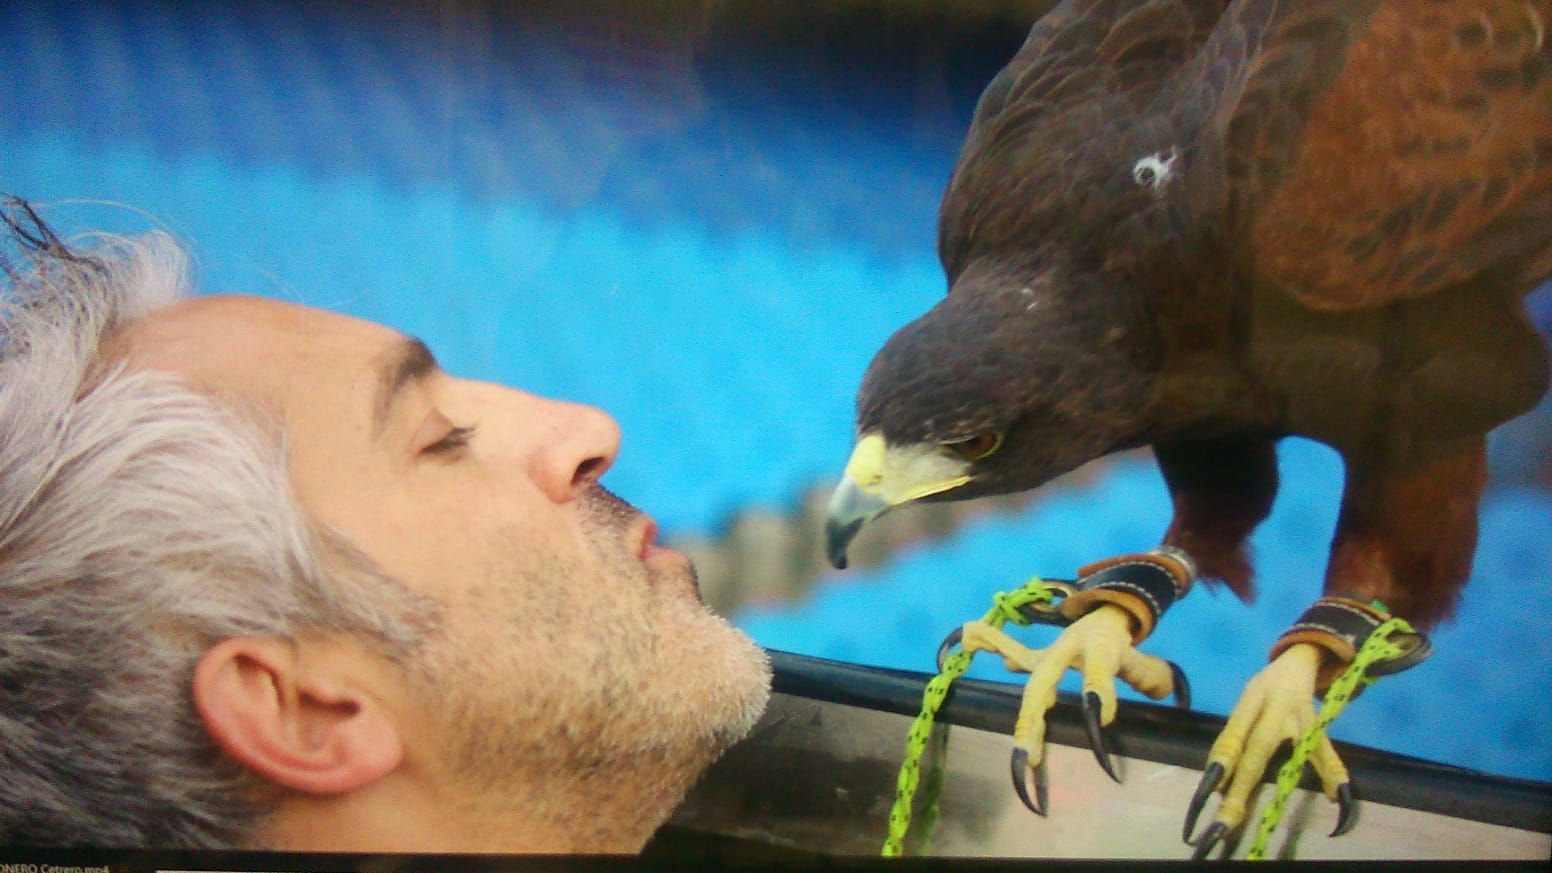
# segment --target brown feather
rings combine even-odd
[[[1202,578],[1221,581],[1245,601],[1254,599],[1253,567],[1244,545],[1249,535],[1270,513],[1279,484],[1275,440],[1266,434],[1155,444],[1154,451],[1174,503],[1174,517],[1162,541],[1191,555]]]
[[[1066,226],[1109,222],[1108,205],[1082,188],[1070,170],[1081,159],[1076,150],[1104,149],[1115,154],[1117,162],[1137,157],[1136,133],[1128,127],[1142,109],[1168,88],[1175,72],[1205,41],[1228,0],[1067,0],[1038,21],[1018,53],[983,92],[946,192],[939,227],[939,253],[951,281],[962,271],[971,252],[1035,244],[1057,221]],[[1065,211],[1069,206],[1088,211],[1080,216]]]
[[[1424,630],[1452,615],[1460,586],[1468,578],[1478,533],[1477,508],[1486,480],[1485,445],[1481,437],[1464,441],[1421,462],[1399,469],[1361,466],[1350,469],[1325,584],[1326,592],[1382,602],[1392,611]]]
[[[1546,232],[1524,224],[1552,222],[1552,38],[1546,32],[1552,17],[1549,3],[1506,0],[1467,3],[1394,0],[1375,11],[1362,38],[1352,47],[1341,75],[1312,107],[1298,147],[1276,192],[1253,219],[1252,254],[1257,272],[1312,307],[1329,310],[1367,308],[1424,295],[1525,260],[1546,246]]]

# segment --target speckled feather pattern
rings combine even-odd
[[[1414,0],[1380,5],[1330,88],[1313,98],[1304,132],[1290,150],[1275,191],[1255,216],[1251,238],[1258,271],[1311,306],[1324,309],[1357,309],[1429,294],[1458,282],[1506,269],[1506,281],[1528,291],[1537,277],[1528,265],[1536,253],[1548,251],[1547,227],[1552,224],[1552,34],[1552,3],[1515,0],[1464,3]],[[1288,132],[1289,120],[1250,118],[1230,130],[1243,132],[1243,142],[1230,143],[1231,160],[1252,163]],[[1297,44],[1259,63],[1266,68],[1296,63]],[[1263,88],[1277,95],[1280,77],[1269,76]],[[1280,103],[1274,95],[1261,102],[1270,116]]]

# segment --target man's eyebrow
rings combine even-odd
[[[377,371],[377,386],[373,414],[373,439],[379,438],[393,410],[393,406],[408,385],[423,378],[436,370],[438,366],[433,354],[422,340],[412,337],[404,337],[395,344]]]

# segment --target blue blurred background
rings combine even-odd
[[[640,2],[448,3],[0,3],[0,190],[31,198],[62,231],[167,229],[190,246],[201,291],[242,290],[322,306],[383,322],[426,339],[450,371],[599,405],[618,417],[626,437],[621,458],[604,482],[655,515],[670,540],[713,545],[746,517],[791,518],[834,480],[850,449],[852,394],[874,349],[945,291],[934,248],[937,201],[979,89],[1014,50],[1043,2]],[[1337,738],[1496,773],[1552,780],[1552,629],[1542,606],[1552,600],[1552,405],[1496,433],[1479,555],[1457,619],[1437,631],[1434,659],[1372,688],[1333,728]],[[1082,563],[1155,544],[1168,518],[1168,497],[1147,455],[1126,455],[1009,512],[977,514],[946,538],[920,537],[875,566],[792,584],[800,601],[775,593],[726,602],[736,621],[768,647],[925,672],[944,633],[1032,574],[1067,577]],[[1318,594],[1341,486],[1335,453],[1296,439],[1283,444],[1284,492],[1255,542],[1262,594],[1253,606],[1201,587],[1174,609],[1144,649],[1178,660],[1192,677],[1199,709],[1225,713],[1277,634]],[[1552,290],[1531,298],[1539,325],[1552,332]],[[999,666],[982,662],[973,675],[1006,681]]]

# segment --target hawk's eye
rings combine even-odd
[[[967,461],[978,461],[992,454],[1001,446],[1003,438],[1002,433],[992,432],[985,432],[963,440],[944,444],[945,448]]]

